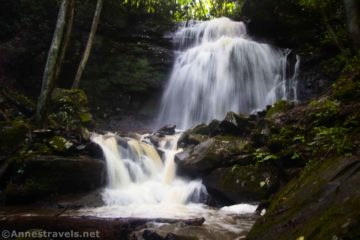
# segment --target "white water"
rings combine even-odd
[[[103,135],[93,134],[91,140],[101,146],[106,159],[108,176],[107,186],[101,194],[106,205],[98,208],[82,209],[77,214],[84,215],[95,215],[101,217],[133,217],[156,218],[174,218],[183,219],[204,217],[207,222],[200,228],[208,234],[212,232],[223,236],[231,237],[240,234],[249,229],[253,223],[254,219],[240,219],[239,216],[255,213],[255,205],[242,204],[218,209],[211,208],[201,202],[207,195],[206,190],[200,180],[189,180],[183,179],[176,175],[176,165],[174,161],[175,154],[179,151],[177,147],[177,142],[180,135],[166,136],[160,143],[159,150],[164,153],[162,159],[154,146],[148,143],[143,137],[141,141],[129,138],[123,138],[111,133]],[[207,235],[200,239],[210,239]]]
[[[298,57],[293,70],[289,72],[288,59],[290,50],[275,49],[269,45],[252,41],[247,34],[245,24],[221,18],[205,22],[192,22],[180,29],[174,36],[174,42],[178,49],[177,55],[172,74],[162,100],[161,112],[158,121],[159,126],[169,123],[175,123],[180,129],[186,129],[200,123],[207,123],[214,119],[222,119],[228,111],[247,113],[262,109],[280,99],[297,100],[296,92],[297,78],[300,61]],[[210,208],[201,202],[208,195],[200,180],[187,180],[176,175],[176,165],[173,159],[178,151],[177,146],[179,135],[163,137],[158,150],[143,137],[139,140],[124,138],[111,133],[104,135],[93,134],[92,140],[102,147],[107,163],[108,183],[102,194],[105,206],[89,209],[82,209],[79,214],[88,214],[103,217],[183,218],[205,217],[206,221],[204,225],[196,228],[205,228],[206,234],[201,239],[234,239],[250,228],[255,220],[247,215],[255,212],[256,206],[245,204],[224,207],[220,209]],[[176,232],[179,228],[170,230]],[[158,152],[162,152],[161,157]]]
[[[176,124],[179,129],[187,129],[199,123],[208,123],[214,119],[222,120],[228,111],[248,113],[262,109],[280,99],[296,100],[296,80],[299,61],[294,69],[295,73],[291,75],[287,74],[289,50],[276,49],[267,44],[255,42],[247,35],[244,23],[232,21],[226,18],[220,18],[209,21],[203,22],[190,22],[180,28],[174,35],[174,43],[178,50],[172,73],[162,99],[161,109],[158,119],[158,127],[167,124]]]
[[[122,138],[110,133],[105,135],[100,135],[94,134],[91,140],[100,145],[103,150],[107,162],[108,182],[107,187],[104,191],[103,198],[107,205],[155,204],[183,204],[188,203],[190,199],[194,202],[199,202],[201,193],[207,193],[200,181],[187,181],[175,176],[176,166],[174,162],[174,158],[177,151],[177,142],[179,135],[165,137],[161,144],[160,150],[164,152],[164,159],[161,159],[157,151],[153,146],[146,142],[128,138]]]

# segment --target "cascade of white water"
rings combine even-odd
[[[289,50],[277,49],[267,44],[252,41],[247,34],[245,25],[241,22],[236,22],[226,18],[220,18],[209,21],[203,22],[192,21],[181,27],[174,35],[174,44],[178,49],[176,58],[170,78],[162,99],[161,108],[158,119],[158,126],[171,123],[176,125],[181,129],[187,129],[199,123],[208,123],[214,119],[222,119],[228,111],[249,113],[253,111],[260,110],[280,99],[289,99],[293,100],[296,96],[296,72],[298,68],[298,62],[293,76],[287,76],[288,59]]]
[[[165,137],[160,143],[160,149],[164,154],[162,160],[155,148],[151,145],[147,143],[133,139],[121,138],[113,134],[102,135],[94,134],[91,139],[101,147],[106,158],[108,174],[108,185],[103,194],[104,201],[108,205],[152,204],[184,204],[190,201],[196,202],[200,202],[201,193],[206,194],[206,190],[200,181],[187,181],[176,176],[176,166],[174,160],[175,155],[177,152],[177,143],[179,135]],[[116,143],[118,138],[121,144]]]

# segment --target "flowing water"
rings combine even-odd
[[[207,123],[214,119],[222,119],[228,111],[249,113],[263,108],[279,99],[289,99],[296,100],[296,82],[299,65],[299,58],[290,72],[288,62],[289,50],[277,49],[267,44],[254,42],[247,34],[245,24],[224,18],[203,22],[189,22],[177,31],[174,36],[174,43],[178,50],[172,74],[162,100],[161,110],[158,120],[159,125],[174,123],[181,129],[186,129],[200,123]],[[101,194],[105,205],[99,208],[81,209],[79,214],[109,217],[177,218],[182,219],[204,217],[206,220],[203,226],[191,227],[164,225],[153,225],[156,230],[167,231],[189,236],[195,236],[199,239],[234,239],[245,235],[255,221],[255,206],[246,204],[225,207],[218,209],[209,207],[205,203],[208,195],[200,180],[188,180],[176,175],[175,154],[182,150],[177,149],[177,142],[180,135],[166,136],[160,141],[158,147],[153,146],[145,134],[140,140],[125,138],[110,133],[103,135],[93,134],[92,141],[100,145],[106,158],[108,178],[107,186]]]
[[[133,217],[156,218],[169,218],[184,219],[204,217],[206,221],[204,225],[199,227],[191,227],[191,231],[183,227],[174,226],[167,230],[168,225],[156,226],[156,228],[185,235],[195,235],[201,239],[233,239],[249,230],[254,220],[253,214],[256,208],[254,205],[242,204],[219,209],[211,208],[203,203],[208,197],[206,189],[199,180],[187,180],[176,175],[176,165],[174,161],[175,154],[181,150],[177,150],[177,142],[180,135],[166,136],[161,140],[157,149],[144,137],[140,140],[129,138],[123,138],[111,133],[103,135],[93,134],[92,141],[98,144],[102,149],[106,159],[108,176],[107,187],[103,190],[102,195],[105,205],[97,208],[81,209],[77,214],[86,215],[93,215],[101,217]],[[159,155],[158,150],[163,154]]]
[[[293,70],[289,71],[288,57],[290,52],[288,49],[278,49],[266,44],[253,41],[247,34],[244,23],[232,21],[227,18],[220,18],[209,21],[203,22],[189,22],[181,27],[174,35],[174,44],[177,49],[176,58],[170,78],[162,99],[161,108],[157,123],[158,127],[168,124],[176,124],[179,129],[187,129],[201,123],[208,123],[214,119],[222,120],[228,111],[248,113],[260,110],[280,99],[296,100],[296,81],[299,58]]]

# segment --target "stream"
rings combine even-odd
[[[291,50],[275,48],[267,44],[254,41],[247,34],[245,24],[225,18],[219,18],[204,22],[192,21],[182,24],[173,36],[176,57],[170,77],[162,98],[159,114],[154,125],[159,128],[167,124],[175,124],[180,129],[188,129],[200,123],[208,123],[214,119],[223,119],[227,112],[250,113],[261,110],[281,99],[296,100],[297,75],[300,61],[298,57],[293,65],[287,60]],[[178,219],[205,218],[205,223],[201,226],[187,226],[176,224],[159,224],[149,225],[148,228],[164,235],[169,232],[185,236],[195,236],[199,239],[234,239],[246,236],[256,218],[255,212],[257,205],[245,203],[232,206],[224,206],[216,208],[207,205],[210,198],[205,187],[200,179],[187,179],[176,174],[175,155],[183,150],[177,148],[177,142],[181,134],[164,135],[155,148],[148,135],[143,135],[140,139],[124,138],[112,133],[101,135],[94,133],[91,139],[101,147],[106,158],[108,179],[107,184],[101,195],[105,205],[100,207],[83,209],[71,214],[103,217],[172,218]]]

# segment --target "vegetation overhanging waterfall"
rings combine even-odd
[[[191,21],[181,26],[174,36],[174,44],[177,48],[175,63],[167,86],[162,99],[161,108],[158,120],[158,126],[166,124],[175,124],[181,129],[186,129],[200,123],[208,123],[214,119],[222,119],[228,111],[248,113],[262,109],[280,99],[296,100],[296,81],[298,62],[290,75],[287,70],[289,50],[277,49],[267,44],[255,42],[247,35],[245,23],[241,22],[236,22],[224,17],[209,21],[201,22]]]

